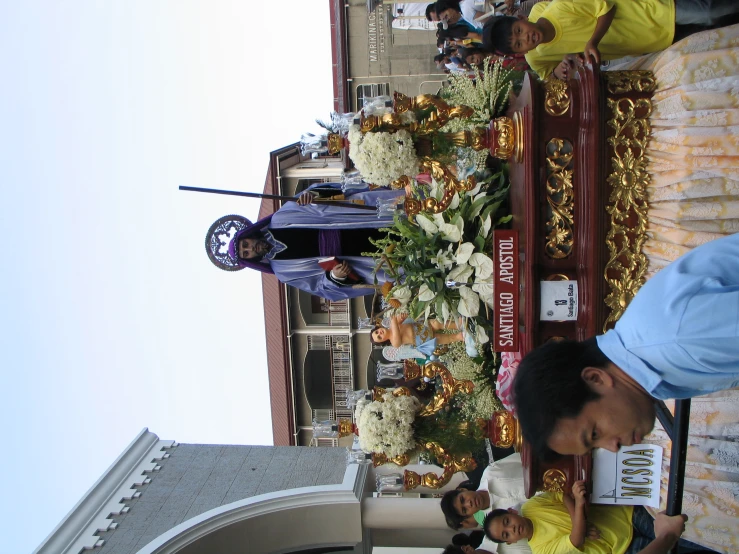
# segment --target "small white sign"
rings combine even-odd
[[[660,485],[663,450],[661,446],[649,444],[638,444],[630,446],[624,446],[616,453],[601,449],[593,450],[593,490],[591,496],[591,503],[600,504],[633,505],[649,506],[658,508],[660,499]]]
[[[560,281],[540,281],[540,297],[541,299],[540,320],[545,321],[569,321],[577,319],[578,309],[578,288],[577,281],[573,280],[564,280]]]

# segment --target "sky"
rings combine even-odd
[[[165,439],[193,443],[272,444],[260,278],[256,275],[222,272],[209,263],[204,248],[205,233],[214,219],[232,212],[256,218],[258,200],[177,191],[178,184],[262,192],[270,152],[297,140],[303,131],[316,131],[315,117],[326,119],[333,106],[328,1],[282,0],[278,3],[237,0],[0,0],[0,184],[0,229],[7,248],[0,276],[0,369],[3,495],[0,517],[0,553],[32,552],[145,426]]]

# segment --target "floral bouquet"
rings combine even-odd
[[[359,432],[359,440],[360,448],[364,451],[384,454],[388,457],[398,456],[416,448],[416,442],[413,425],[420,403],[414,396],[394,396],[390,391],[383,395],[382,400],[358,403],[355,413],[355,419]]]
[[[356,124],[349,127],[349,155],[365,181],[381,186],[387,186],[403,175],[417,175],[419,167],[419,162],[412,135],[407,131],[402,129],[393,133],[379,132],[362,133]]]
[[[417,226],[402,217],[395,217],[394,228],[386,229],[387,237],[373,242],[378,248],[378,252],[368,254],[384,262],[385,270],[396,277],[396,283],[385,295],[397,312],[407,312],[414,320],[424,316],[426,320],[433,318],[446,322],[460,318],[471,318],[475,323],[476,343],[485,344],[488,340],[486,329],[490,328],[486,314],[493,301],[493,263],[489,254],[492,248],[492,229],[510,220],[510,216],[498,214],[507,196],[509,186],[502,171],[479,183],[473,190],[456,194],[449,208],[440,214],[419,213],[416,217]],[[412,186],[414,196],[421,197],[432,196],[440,200],[444,189],[433,181],[429,186],[415,182]]]

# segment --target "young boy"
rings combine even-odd
[[[568,55],[582,53],[586,62],[592,58],[597,62],[663,50],[673,42],[676,25],[713,25],[739,11],[739,3],[732,0],[554,0],[538,3],[532,8],[529,18],[498,17],[488,22],[483,29],[483,48],[491,52],[498,51],[504,54],[524,53],[531,68],[544,78],[551,74]]]
[[[527,539],[533,554],[556,554],[579,551],[602,554],[619,554],[640,552],[650,544],[649,554],[667,553],[679,541],[680,552],[705,549],[688,541],[678,540],[684,530],[687,515],[670,517],[660,513],[654,521],[643,507],[587,505],[585,481],[576,481],[572,488],[572,496],[559,493],[546,493],[531,499],[522,506],[522,516],[514,510],[494,510],[486,516],[483,526],[487,537],[494,542],[512,544],[520,540]]]

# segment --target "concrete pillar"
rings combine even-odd
[[[441,511],[438,498],[407,498],[385,497],[369,497],[362,500],[362,524],[364,528],[376,529],[446,529],[445,519]]]

